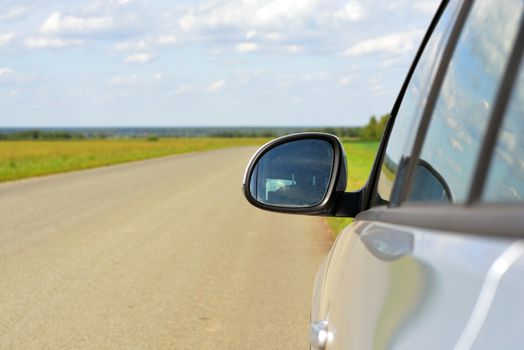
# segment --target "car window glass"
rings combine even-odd
[[[499,133],[488,175],[483,197],[485,201],[492,202],[520,202],[524,201],[524,70],[522,67],[523,62],[517,79],[516,86],[512,94],[505,118],[501,129]]]
[[[399,166],[401,162],[411,150],[412,145],[416,132],[419,117],[428,95],[430,86],[429,82],[433,80],[437,65],[441,58],[443,49],[459,7],[460,1],[452,0],[447,6],[424,50],[408,86],[396,118],[395,122],[384,157],[373,205],[380,205],[390,202],[393,185],[400,173]]]
[[[416,167],[408,199],[414,201],[440,201],[460,203],[466,200],[485,129],[492,109],[497,89],[516,35],[523,3],[523,0],[479,0],[474,3],[451,60],[438,97],[421,153],[420,159]],[[432,171],[418,171],[423,166],[429,165]],[[425,177],[438,176],[439,182]],[[443,195],[444,191],[448,191],[448,195]]]

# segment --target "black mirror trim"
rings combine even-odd
[[[314,132],[305,132],[303,133],[293,134],[284,136],[271,141],[260,148],[253,156],[249,162],[243,178],[242,190],[247,200],[254,206],[264,210],[283,213],[331,216],[355,216],[360,210],[361,205],[362,191],[351,193],[344,193],[347,181],[347,167],[345,151],[339,139],[335,136],[330,134]],[[311,207],[299,208],[275,206],[262,203],[256,200],[252,195],[250,191],[249,185],[254,168],[260,158],[267,152],[277,146],[286,143],[305,139],[318,139],[328,141],[333,147],[334,160],[331,179],[324,197],[320,204]]]

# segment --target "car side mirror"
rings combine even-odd
[[[272,141],[260,148],[250,160],[245,173],[243,183],[243,192],[248,201],[255,206],[267,210],[288,213],[316,215],[333,215],[346,187],[347,175],[345,154],[342,145],[336,136],[322,133],[301,133],[282,137]]]
[[[408,201],[424,201],[435,202],[450,203],[454,201],[453,193],[445,179],[431,164],[422,159],[418,159],[415,170],[408,199]]]

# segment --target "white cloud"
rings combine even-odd
[[[331,79],[331,74],[326,72],[317,72],[313,73],[310,73],[305,75],[302,79],[305,82],[318,82],[325,81]]]
[[[142,50],[146,49],[150,46],[149,45],[146,41],[147,40],[140,39],[142,40],[132,41],[125,41],[119,42],[113,47],[117,50]]]
[[[388,69],[395,66],[399,65],[404,64],[404,59],[400,56],[395,56],[391,57],[391,55],[389,58],[381,60],[379,65],[381,68],[385,68]]]
[[[356,1],[350,1],[345,4],[343,8],[335,13],[334,16],[336,19],[344,21],[357,21],[363,18],[365,14],[364,10],[360,2]]]
[[[0,68],[0,77],[6,76],[12,74],[13,72],[13,70],[9,68]]]
[[[208,44],[210,51],[227,46],[231,48],[231,41],[242,37],[244,42],[232,47],[238,52],[249,52],[258,51],[283,54],[294,51],[289,47],[296,43],[301,46],[303,52],[329,54],[344,52],[348,47],[347,43],[358,43],[357,47],[350,47],[345,54],[352,56],[385,51],[396,54],[408,52],[419,45],[411,39],[416,34],[422,36],[423,30],[414,30],[413,28],[425,29],[427,25],[419,9],[415,9],[413,3],[407,0],[396,1],[397,12],[391,14],[390,5],[376,0],[369,1],[357,0],[324,1],[319,0],[202,0],[200,4],[181,6],[177,13],[171,15],[171,19],[180,30],[178,34],[183,42],[192,41]],[[408,35],[400,38],[394,35],[387,36],[381,41],[357,42],[363,38],[379,37],[382,33],[396,33]],[[429,11],[430,4],[435,4],[439,0],[421,0],[425,4],[417,7]],[[411,33],[408,28],[416,32]]]
[[[190,9],[179,19],[179,25],[184,31],[189,31],[208,28],[227,27],[236,27],[240,28],[250,27],[278,26],[287,25],[303,21],[314,14],[314,10],[321,1],[319,0],[304,0],[300,1],[288,0],[244,1],[240,2],[233,0],[227,0],[219,2],[209,0],[201,5]]]
[[[263,75],[264,75],[264,71],[260,70],[248,70],[240,68],[235,73],[237,80],[238,81],[242,83],[246,83],[251,81],[257,79]]]
[[[0,46],[4,46],[10,43],[15,36],[15,34],[13,33],[3,33],[5,34],[0,34]]]
[[[115,50],[120,50],[124,51],[135,50],[133,51],[142,50],[147,50],[153,47],[161,46],[165,46],[173,44],[177,42],[177,38],[173,35],[161,35],[156,37],[149,37],[143,38],[136,40],[131,40],[118,42],[114,47]]]
[[[259,49],[259,45],[255,43],[250,42],[247,42],[243,43],[237,44],[236,48],[237,52],[244,53],[257,51]]]
[[[139,53],[137,54],[132,54],[127,56],[124,61],[126,63],[139,63],[143,64],[149,62],[156,56],[150,53]]]
[[[345,76],[339,79],[339,84],[342,86],[346,86],[350,83],[351,79],[351,77],[349,76]]]
[[[194,92],[196,90],[194,86],[190,85],[181,85],[177,87],[174,92],[175,95],[180,95]]]
[[[283,39],[283,35],[281,33],[275,32],[270,32],[264,36],[267,40],[272,41],[279,41]]]
[[[83,40],[77,40],[75,39],[67,40],[59,38],[28,38],[25,42],[25,47],[33,49],[56,48],[61,48],[81,45],[85,43]]]
[[[221,79],[214,82],[213,82],[209,85],[208,86],[208,91],[213,92],[217,92],[221,90],[224,86],[226,82],[226,80],[225,79]]]
[[[448,136],[448,140],[450,144],[453,149],[462,153],[463,153],[464,149],[464,147],[460,141],[450,136]]]
[[[157,40],[158,45],[169,45],[173,44],[177,42],[177,37],[173,35],[162,35],[158,37]]]
[[[413,4],[413,8],[418,11],[425,14],[430,14],[430,15],[435,13],[439,4],[439,2],[435,1],[426,1],[422,2],[416,2]]]
[[[376,94],[378,95],[384,93],[384,88],[381,84],[377,83],[375,83],[370,86],[372,91]]]
[[[18,6],[12,7],[8,9],[4,12],[0,14],[0,20],[4,20],[9,21],[18,19],[22,17],[28,12],[29,8],[26,6],[21,5],[23,6]]]
[[[127,86],[132,85],[140,81],[140,77],[137,75],[130,75],[126,76],[113,76],[109,81],[109,85],[114,86]]]
[[[476,10],[471,15],[472,26],[464,31],[468,41],[472,43],[472,50],[474,59],[478,61],[487,73],[492,77],[498,77],[504,69],[506,60],[513,45],[516,33],[516,29],[519,23],[522,11],[524,7],[522,1],[514,0],[506,0],[500,3],[496,0],[492,0],[478,3]]]
[[[86,5],[82,7],[81,13],[91,16],[99,16],[103,15],[108,16],[112,16],[116,14],[120,17],[124,14],[130,14],[137,9],[143,16],[143,7],[140,7],[148,0],[137,0],[131,1],[127,0],[92,0]]]
[[[295,45],[290,45],[286,47],[286,51],[290,53],[297,53],[301,52],[303,48],[301,46]]]
[[[347,55],[353,56],[379,52],[404,53],[414,49],[418,44],[412,37],[422,38],[423,30],[414,30],[413,28],[425,29],[428,23],[423,20],[419,9],[415,9],[413,3],[406,0],[396,1],[397,12],[392,16],[389,6],[394,6],[377,1],[349,0],[337,1],[305,0],[301,1],[291,0],[202,0],[200,4],[181,7],[179,11],[171,16],[171,20],[178,25],[179,35],[183,40],[209,44],[210,48],[216,50],[221,45],[231,47],[231,41],[242,37],[244,41],[232,48],[239,52],[248,52],[259,51],[283,54],[293,52],[292,44],[300,45],[303,52],[329,54],[344,52],[349,41],[358,44],[346,50]],[[429,11],[430,3],[434,4],[439,0],[420,0],[427,4],[416,7]],[[385,37],[380,41],[376,41],[382,33],[398,33]],[[377,37],[368,41],[357,42],[363,38],[372,38]],[[399,33],[405,36],[398,37]]]
[[[344,53],[345,56],[357,56],[375,53],[383,53],[400,54],[413,51],[421,38],[423,34],[423,30],[417,29],[404,32],[389,34],[375,38],[361,41],[349,48]]]
[[[489,102],[487,100],[483,99],[482,98],[480,102],[482,106],[482,107],[485,111],[489,111],[491,110],[491,106]]]
[[[41,32],[49,34],[64,33],[87,33],[98,32],[111,29],[114,23],[112,16],[102,17],[90,17],[62,16],[60,12],[55,12],[50,15],[42,25],[40,29]]]
[[[363,44],[364,39],[380,38],[382,34],[401,33],[413,28],[424,28],[427,24],[413,2],[403,0],[403,6],[385,16],[389,11],[387,2],[378,7],[378,0],[342,0],[332,1],[310,0],[202,0],[198,2],[154,2],[147,0],[89,0],[82,2],[58,2],[53,7],[23,0],[18,2],[9,0],[7,4],[27,3],[31,8],[24,20],[5,24],[0,33],[0,43],[11,40],[0,51],[8,51],[3,66],[14,68],[14,74],[0,79],[17,82],[26,70],[20,71],[16,64],[26,59],[40,62],[42,73],[46,74],[46,69],[74,63],[68,55],[54,55],[52,60],[42,58],[46,50],[28,50],[23,48],[60,48],[73,47],[73,52],[90,52],[92,57],[107,57],[103,60],[86,62],[78,76],[87,85],[86,92],[96,94],[96,86],[140,86],[151,85],[157,94],[194,94],[212,99],[224,93],[242,95],[243,87],[257,86],[263,94],[252,101],[262,101],[266,93],[289,110],[286,100],[299,96],[309,103],[311,91],[323,89],[333,103],[339,91],[350,93],[350,87],[359,86],[371,75],[392,64],[409,64],[409,55],[396,53],[403,50],[400,44],[395,48],[384,44],[370,47]],[[202,68],[202,64],[215,67],[217,71],[205,80],[194,69]],[[359,56],[349,60],[337,57],[347,49],[349,55],[377,52],[379,57]],[[384,73],[382,82],[389,95],[392,78],[403,73]],[[353,90],[354,100],[366,102],[361,96],[372,88],[364,83],[367,89]],[[306,73],[322,70],[332,75],[329,81]],[[368,108],[363,102],[362,110],[355,111],[354,115],[371,115],[366,109],[379,108],[377,104]],[[171,48],[178,48],[176,55],[171,57],[171,66],[165,65],[164,58],[173,53]],[[289,95],[281,94],[280,80],[289,85]],[[184,32],[179,25],[184,18],[191,21]],[[246,74],[232,75],[235,69],[245,69]],[[35,79],[30,88],[42,84],[41,79]],[[87,5],[96,2],[98,7],[87,11]],[[352,71],[351,64],[359,64],[361,69]],[[264,66],[265,71],[259,75],[254,72]],[[1,18],[10,5],[6,5],[0,13]],[[16,37],[3,36],[13,31]],[[374,89],[380,91],[380,86],[375,85]],[[195,66],[195,59],[202,63]],[[114,88],[118,92],[128,90]]]

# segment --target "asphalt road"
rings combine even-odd
[[[4,184],[0,184],[0,349],[307,349],[311,291],[314,275],[330,244],[329,237],[320,218],[267,213],[249,206],[240,193],[242,171],[255,148],[241,148],[176,156]]]

